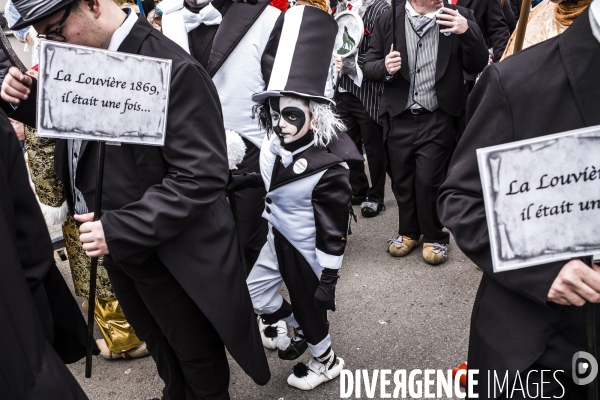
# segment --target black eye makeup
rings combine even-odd
[[[288,123],[296,127],[296,132],[294,136],[300,132],[304,126],[306,122],[306,117],[305,113],[302,109],[295,107],[287,107],[282,110],[281,115]]]

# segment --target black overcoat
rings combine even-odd
[[[479,369],[480,398],[486,398],[487,370],[496,370],[501,377],[508,370],[512,381],[517,370],[522,371],[530,367],[544,352],[550,340],[560,335],[564,345],[564,359],[554,360],[569,371],[574,350],[584,350],[583,312],[581,307],[561,306],[546,301],[549,289],[566,261],[557,262],[493,274],[489,239],[476,154],[476,149],[600,124],[600,80],[597,75],[600,70],[600,44],[592,34],[587,10],[563,34],[522,51],[485,70],[470,97],[467,113],[468,125],[452,159],[447,180],[440,188],[439,207],[441,221],[452,231],[461,250],[484,271],[473,309],[471,324],[468,360],[469,368]],[[534,71],[530,66],[534,64],[545,66]]]
[[[445,7],[457,10],[468,20],[469,29],[461,35],[451,34],[447,36],[440,32],[436,67],[435,85],[436,93],[440,109],[446,113],[458,117],[464,109],[465,105],[463,69],[467,74],[479,74],[488,63],[489,55],[482,34],[473,17],[472,11],[444,2]],[[392,13],[390,9],[379,17],[372,35],[369,48],[365,58],[364,70],[365,76],[370,81],[385,82],[379,114],[383,116],[386,112],[391,119],[405,110],[410,86],[410,81],[405,30],[405,0],[400,0],[397,5],[396,30],[397,42],[402,61],[402,68],[395,74],[391,83],[386,81],[385,55],[389,54],[392,43]]]
[[[41,210],[29,183],[22,151],[14,131],[5,114],[0,111],[0,253],[2,257],[0,264],[0,340],[3,350],[0,365],[0,398],[4,400],[39,399],[88,399],[64,364],[76,362],[85,356],[87,327],[79,308],[54,262],[52,245]]]
[[[257,384],[266,384],[271,377],[245,280],[246,274],[240,263],[234,220],[225,193],[229,172],[224,128],[219,98],[211,78],[200,64],[175,43],[150,26],[141,16],[117,51],[173,60],[165,147],[133,145],[107,146],[102,204],[102,223],[112,261],[140,264],[155,252],[217,330],[231,355]],[[89,210],[94,210],[95,177],[97,168],[97,142],[83,142],[77,168],[76,185],[83,195]],[[64,184],[71,210],[73,202],[69,180],[68,149],[66,140],[57,140],[55,164],[57,174]],[[31,124],[34,95],[18,107],[13,118]]]

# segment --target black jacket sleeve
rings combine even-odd
[[[511,36],[515,29],[516,29],[517,21],[516,17],[511,7],[511,4],[509,0],[505,0],[503,6],[502,4],[502,8],[506,23],[508,27]]]
[[[438,207],[442,223],[451,230],[460,249],[492,279],[508,289],[541,304],[546,304],[547,295],[551,285],[565,263],[564,261],[498,273],[493,272],[489,237],[480,177],[477,160],[476,149],[514,141],[513,118],[496,66],[492,65],[485,70],[470,96],[467,111],[467,127],[453,157],[446,182],[441,186]]]
[[[376,82],[383,82],[386,80],[387,72],[385,65],[385,56],[390,53],[390,48],[385,49],[385,31],[391,16],[391,11],[387,11],[379,16],[374,26],[369,45],[369,48],[365,56],[364,67],[364,75],[368,80]]]
[[[316,237],[317,259],[324,268],[336,269],[340,268],[347,240],[347,234],[349,215],[349,209],[352,191],[349,182],[349,170],[338,164],[328,169],[313,190],[312,197],[316,229]]]
[[[494,61],[496,62],[500,60],[503,54],[510,36],[510,33],[506,21],[502,7],[502,5],[499,0],[488,0],[485,17],[485,22],[488,36],[489,44],[493,49]]]
[[[463,15],[467,20],[469,28],[463,34],[457,35],[459,39],[462,52],[462,62],[464,71],[469,74],[479,74],[485,67],[488,63],[489,58],[488,54],[488,50],[484,40],[483,36],[479,27],[475,21],[472,10],[467,10],[469,11],[467,15]]]
[[[515,17],[516,21],[518,21],[520,17],[520,13],[522,5],[522,0],[505,0],[510,3],[510,6],[512,10]]]

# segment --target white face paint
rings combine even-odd
[[[285,96],[283,97],[272,97],[270,100],[273,131],[280,137],[285,144],[291,143],[305,136],[309,131],[311,126],[312,118],[309,108],[309,101],[305,99],[294,97]]]
[[[193,9],[201,9],[213,1],[211,0],[185,0],[188,5]]]

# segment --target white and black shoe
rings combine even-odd
[[[371,218],[376,216],[379,215],[380,211],[385,211],[385,206],[383,203],[379,203],[368,201],[364,201],[361,205],[361,213],[363,217],[367,218]]]
[[[302,390],[311,390],[323,383],[334,379],[340,375],[341,371],[344,367],[345,363],[343,359],[335,356],[334,352],[330,349],[325,356],[317,358],[311,357],[307,364],[299,363],[294,366],[294,373],[288,377],[288,384]]]
[[[294,328],[295,337],[291,340],[287,347],[282,347],[283,341],[279,341],[280,347],[279,345],[278,355],[280,359],[285,360],[291,361],[297,359],[304,354],[308,347],[308,343],[302,334],[300,333]]]
[[[258,323],[262,341],[263,346],[268,349],[272,349],[283,348],[287,347],[290,341],[289,337],[287,335],[287,325],[285,321],[281,320],[274,324],[270,325],[264,322],[263,318],[258,315]]]

